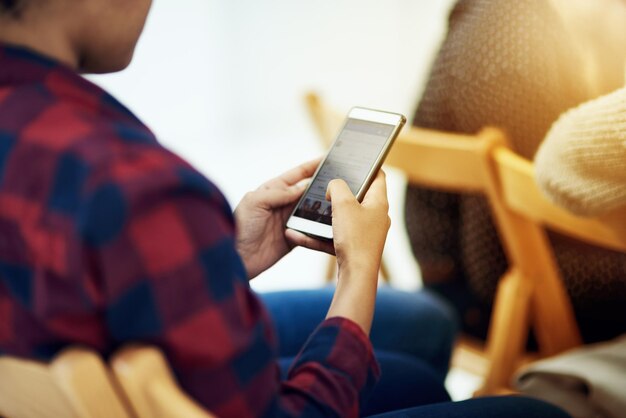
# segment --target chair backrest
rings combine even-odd
[[[537,288],[533,301],[535,308],[533,321],[535,331],[540,342],[541,354],[549,356],[581,343],[579,335],[575,341],[561,334],[576,328],[572,314],[569,321],[551,324],[548,318],[554,318],[555,300],[568,298],[562,286],[553,286],[562,281],[553,251],[544,229],[548,228],[584,242],[616,251],[626,253],[626,208],[598,218],[586,218],[575,215],[551,203],[540,191],[535,178],[533,163],[507,149],[499,148],[493,151],[494,171],[498,189],[495,197],[506,213],[504,222],[507,229],[506,238],[510,252],[509,256],[524,275],[535,280]],[[551,297],[539,297],[547,294]]]
[[[448,191],[479,193],[487,197],[501,241],[509,262],[509,269],[499,282],[486,345],[486,354],[490,364],[488,368],[482,393],[498,393],[507,387],[514,372],[524,360],[524,349],[529,328],[533,327],[539,342],[540,356],[550,356],[580,345],[582,341],[571,302],[562,280],[543,227],[535,223],[533,216],[544,216],[545,225],[559,229],[567,228],[573,233],[584,227],[580,221],[576,224],[564,222],[557,227],[557,219],[566,220],[565,214],[541,197],[532,175],[532,165],[528,160],[524,163],[508,148],[505,134],[494,128],[486,128],[474,135],[463,135],[426,130],[413,127],[399,135],[386,163],[403,171],[411,183]],[[514,162],[513,168],[525,167],[522,173],[499,167],[495,160],[496,155],[508,155],[507,162]],[[528,206],[531,190],[537,199],[534,213],[515,211],[514,201],[520,208]],[[600,236],[601,223],[595,222],[594,235]],[[521,173],[525,175],[523,183],[520,177]],[[591,222],[585,222],[586,227],[590,227]]]
[[[178,385],[163,354],[157,349],[153,347],[132,346],[122,350],[113,358],[111,363],[114,374],[127,397],[138,418],[210,418],[214,417],[183,392]]]
[[[532,163],[518,156],[507,147],[506,137],[499,129],[487,128],[474,135],[463,135],[409,127],[404,128],[386,159],[386,165],[401,169],[411,184],[457,192],[479,192],[487,198],[509,263],[509,270],[499,283],[487,341],[488,370],[483,393],[495,393],[507,386],[513,373],[522,360],[529,327],[533,327],[537,336],[541,356],[550,356],[581,344],[582,342],[572,307],[544,229],[547,227],[593,244],[624,252],[626,244],[626,209],[598,219],[587,219],[575,216],[549,202],[541,193],[535,181]],[[307,99],[309,110],[322,137],[330,144],[341,123],[342,116],[328,107],[314,94],[308,94]]]
[[[313,122],[315,128],[318,132],[318,135],[326,149],[329,148],[338,132],[345,119],[345,114],[342,114],[326,106],[315,93],[308,93],[305,97],[305,99],[309,114]]]
[[[441,132],[413,127],[408,127],[398,138],[386,160],[387,165],[399,169],[406,175],[409,182],[427,187],[458,192],[479,193],[489,195],[490,173],[491,168],[489,158],[491,151],[496,147],[506,145],[506,137],[502,132],[494,128],[486,128],[474,135],[465,135]]]
[[[409,182],[435,188],[461,192],[486,192],[491,172],[489,156],[492,149],[506,143],[506,137],[499,129],[487,128],[475,135],[456,134],[405,126],[399,135],[385,161],[386,166],[397,168],[405,174]],[[328,107],[315,93],[309,93],[306,98],[308,108],[319,134],[326,146],[330,146],[346,115]]]
[[[545,226],[561,233],[598,246],[626,253],[626,212],[623,208],[597,218],[590,218],[577,216],[551,203],[540,191],[535,179],[533,163],[507,149],[497,148],[493,155],[496,173],[500,185],[502,201],[511,210],[538,224]]]
[[[508,383],[513,370],[517,365],[512,360],[520,349],[522,334],[511,332],[511,316],[519,317],[526,313],[537,338],[541,357],[552,356],[582,343],[569,298],[564,287],[552,248],[545,231],[546,227],[590,244],[621,252],[626,253],[626,208],[598,218],[586,218],[577,216],[551,203],[540,191],[535,178],[533,164],[510,150],[500,146],[492,152],[494,189],[491,194],[492,206],[496,208],[498,222],[510,261],[514,268],[513,275],[522,279],[508,289],[499,289],[494,308],[488,341],[489,359],[505,366],[491,370],[485,381],[483,393],[489,393]],[[510,305],[527,296],[532,309],[511,309]],[[506,314],[498,314],[499,310]]]
[[[527,251],[527,242],[546,242],[545,232],[530,219],[510,208],[504,198],[505,192],[500,179],[502,173],[495,170],[494,155],[508,150],[506,135],[496,128],[486,128],[474,135],[459,134],[422,129],[414,127],[404,127],[386,160],[386,165],[397,168],[405,174],[409,182],[420,186],[457,192],[480,193],[488,199],[493,217],[509,262],[509,269],[499,282],[487,342],[486,356],[489,362],[482,393],[497,393],[509,385],[511,376],[524,358],[524,348],[530,325],[538,327],[538,337],[542,354],[551,355],[580,344],[581,340],[571,304],[558,272],[555,262],[548,252],[537,253]],[[330,140],[332,132],[338,129],[339,113],[331,110],[313,93],[307,97],[308,105],[318,130]],[[552,274],[541,274],[550,270]]]
[[[97,354],[88,350],[71,348],[61,353],[49,364],[10,357],[0,357],[0,415],[9,418],[107,418],[111,417],[128,418],[132,417],[119,396],[104,364]]]

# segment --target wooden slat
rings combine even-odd
[[[130,413],[123,397],[116,387],[107,367],[98,353],[83,348],[70,348],[57,356],[50,366],[50,370],[58,386],[69,400],[80,417],[99,418],[107,418],[111,417],[122,418],[130,418]]]
[[[184,393],[177,383],[164,356],[158,349],[153,347],[132,346],[124,349],[115,356],[112,361],[112,368],[116,377],[134,410],[138,418],[176,418],[180,417],[191,418],[215,418],[212,414],[206,411],[194,400]]]
[[[485,394],[494,393],[509,386],[509,381],[515,370],[520,359],[523,355],[529,329],[530,303],[534,289],[534,283],[526,278],[521,272],[513,268],[500,280],[494,304],[487,345],[487,353],[491,365],[486,376],[484,385],[477,394]]]
[[[405,126],[397,139],[385,161],[385,165],[399,169],[407,176],[409,182],[431,187],[457,191],[482,192],[486,183],[485,155],[493,144],[492,140],[499,143],[505,136],[501,134],[494,135],[495,129],[486,129],[478,135],[454,134]],[[305,97],[311,118],[326,149],[330,146],[345,119],[345,115],[326,106],[317,95],[310,93]],[[484,141],[476,140],[482,136],[490,139]]]
[[[50,364],[10,357],[0,357],[0,415],[12,418],[107,418],[111,417],[122,418],[131,418],[127,408],[113,384],[105,365],[97,354],[88,350],[77,348],[71,348],[59,354]]]
[[[493,130],[486,130],[477,135],[472,136],[456,134],[445,134],[435,131],[410,127],[406,127],[397,139],[386,160],[387,165],[400,169],[407,177],[409,182],[420,185],[434,188],[465,192],[483,192],[487,183],[486,154],[491,147],[500,142],[502,137],[495,135]],[[481,141],[482,136],[488,140]]]
[[[510,208],[538,223],[560,232],[587,242],[618,251],[626,252],[626,210],[619,210],[607,215],[596,218],[586,218],[575,215],[556,206],[547,199],[540,190],[535,180],[533,166],[531,162],[520,157],[509,150],[501,148],[494,152],[494,158],[497,164],[498,175],[504,200]]]
[[[331,148],[330,147],[345,120],[345,113],[342,113],[334,109],[327,108],[321,101],[317,95],[313,93],[310,93],[305,96],[305,101],[311,118],[325,149]]]
[[[56,385],[46,365],[40,363],[7,357],[1,357],[0,362],[0,416],[15,418],[56,418],[61,417],[78,418],[70,402]]]

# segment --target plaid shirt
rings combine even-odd
[[[62,65],[24,49],[0,45],[0,353],[47,360],[64,347],[76,344],[89,346],[107,355],[128,342],[144,342],[162,347],[185,390],[220,417],[357,416],[364,393],[372,387],[379,373],[369,341],[357,325],[347,319],[335,318],[324,321],[308,340],[292,367],[287,381],[280,381],[274,332],[264,308],[249,286],[243,264],[235,248],[233,215],[227,203],[216,187],[180,158],[160,146],[151,132],[130,112],[107,93]]]

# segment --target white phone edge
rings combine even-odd
[[[403,123],[404,118],[405,117],[399,114],[357,107],[353,107],[348,114],[347,119],[356,119],[395,126]]]
[[[321,238],[329,240],[333,240],[332,226],[292,215],[289,219],[286,225],[288,229],[289,228],[308,235],[314,235]]]

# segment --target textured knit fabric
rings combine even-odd
[[[587,215],[596,215],[626,205],[626,87],[613,93],[584,104],[566,113],[554,124],[536,156],[536,166],[537,180],[546,194],[558,204],[576,213]]]
[[[368,338],[354,322],[340,318],[328,319],[313,333],[292,366],[288,380],[280,381],[273,327],[260,301],[250,290],[243,264],[234,246],[234,223],[230,208],[217,188],[181,159],[161,147],[150,131],[116,100],[69,69],[27,50],[0,45],[0,353],[47,360],[68,344],[83,344],[106,354],[129,342],[145,342],[162,347],[185,390],[220,417],[338,416],[356,418],[363,395],[377,379],[378,370]]]
[[[581,61],[557,15],[547,0],[460,0],[451,12],[448,33],[436,60],[413,121],[416,126],[446,131],[473,133],[488,125],[501,127],[507,132],[514,150],[531,159],[551,125],[563,111],[592,98],[579,70]],[[491,217],[489,206],[483,197],[470,195],[464,196],[409,186],[405,203],[406,223],[413,251],[417,259],[427,286],[437,286],[455,281],[466,284],[482,306],[488,306],[493,299],[498,281],[507,268],[507,262]],[[566,284],[579,313],[593,317],[591,329],[599,332],[595,319],[616,318],[615,310],[607,308],[612,302],[622,307],[626,294],[624,275],[626,256],[602,250],[550,234]],[[477,318],[466,314],[463,319],[466,331]],[[488,312],[483,312],[482,324],[486,326]],[[465,291],[459,291],[458,300],[465,298]]]

